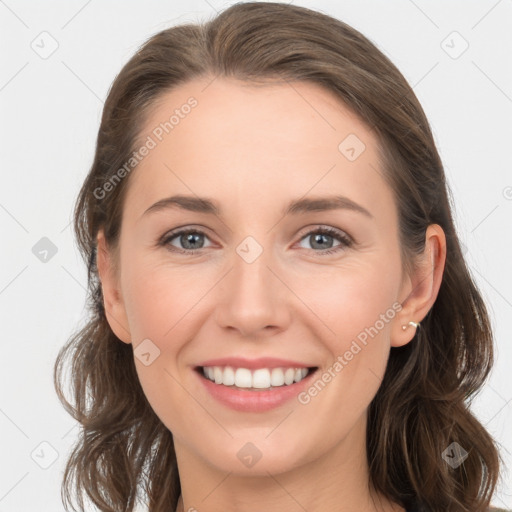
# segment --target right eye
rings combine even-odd
[[[204,248],[204,239],[208,237],[205,233],[197,229],[192,229],[181,229],[166,234],[162,239],[159,244],[167,248],[171,251],[188,254],[195,254]],[[182,247],[177,247],[172,243],[175,239]]]

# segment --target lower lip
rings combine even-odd
[[[245,389],[230,387],[215,383],[203,376],[201,368],[200,371],[194,370],[205,387],[208,392],[216,399],[223,404],[238,411],[247,412],[264,412],[280,406],[295,397],[308,386],[316,370],[312,371],[303,379],[299,382],[290,385],[286,385],[263,391],[252,391]]]

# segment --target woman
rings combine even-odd
[[[492,366],[493,347],[488,312],[463,258],[453,222],[443,168],[425,115],[410,86],[392,63],[363,35],[340,21],[309,9],[285,4],[253,2],[231,6],[206,24],[173,27],[153,36],[122,69],[108,95],[99,131],[94,162],[80,193],[75,212],[75,230],[88,265],[92,319],[62,350],[54,367],[58,395],[71,414],[83,425],[83,433],[67,464],[63,485],[66,504],[75,496],[83,511],[83,493],[101,510],[131,511],[142,500],[149,511],[297,511],[487,511],[498,479],[499,457],[494,440],[469,410],[467,402],[482,385]],[[63,395],[62,372],[69,358],[73,375],[73,401]]]

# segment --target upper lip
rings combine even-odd
[[[264,357],[251,360],[239,357],[226,357],[224,358],[220,358],[208,360],[203,362],[198,365],[199,367],[212,366],[230,366],[238,368],[256,369],[261,368],[280,368],[278,367],[311,368],[313,365],[296,361],[270,357]]]

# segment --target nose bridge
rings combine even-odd
[[[255,334],[260,330],[270,326],[279,328],[283,328],[288,319],[284,286],[271,269],[275,267],[272,256],[273,252],[271,248],[265,248],[252,237],[247,237],[237,247],[234,255],[232,268],[223,287],[223,296],[219,303],[217,317],[222,327],[230,327],[235,328],[245,335]]]

